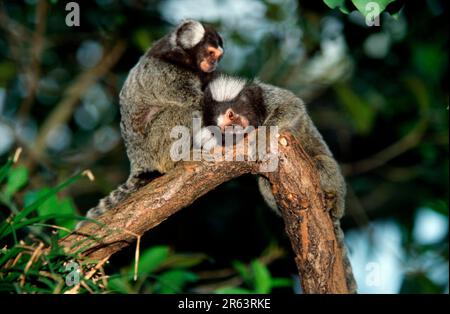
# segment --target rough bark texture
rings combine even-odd
[[[291,242],[304,293],[348,293],[342,252],[337,242],[331,219],[324,207],[323,194],[320,188],[315,168],[301,146],[290,133],[282,133],[278,140],[279,164],[277,171],[265,174],[272,184],[274,195],[281,210],[286,230]],[[183,164],[161,177],[154,180],[115,208],[97,219],[103,225],[88,223],[59,242],[71,252],[82,251],[84,256],[100,260],[111,255],[134,242],[140,236],[195,200],[226,181],[246,173],[259,173],[260,162],[206,162],[202,161]]]
[[[316,171],[311,160],[292,135],[286,134],[282,136],[287,140],[279,144],[280,164],[278,171],[267,174],[272,184],[272,189],[278,205],[281,210],[285,225],[285,229],[290,239],[293,250],[296,256],[296,263],[298,268],[303,290],[308,293],[349,293],[345,275],[345,265],[343,259],[343,253],[337,242],[332,221],[325,207],[323,196]]]

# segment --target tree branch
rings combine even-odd
[[[23,118],[27,117],[33,104],[39,81],[41,72],[41,57],[44,50],[45,32],[47,21],[47,15],[49,4],[47,0],[40,0],[36,5],[36,24],[35,29],[29,50],[30,50],[30,63],[28,68],[27,66],[25,73],[28,80],[27,87],[27,95],[19,108],[19,116]]]
[[[126,47],[124,40],[118,40],[115,44],[109,51],[107,55],[95,66],[81,73],[71,84],[67,89],[63,99],[58,103],[54,109],[43,123],[37,136],[32,152],[35,156],[40,157],[44,153],[47,137],[52,129],[66,122],[71,116],[80,98],[88,89],[94,83],[108,72],[116,63],[122,55]]]
[[[163,176],[154,180],[113,209],[98,218],[99,224],[89,223],[61,240],[60,244],[68,249],[71,253],[81,251],[85,257],[101,260],[129,245],[147,231],[158,225],[172,215],[222,183],[246,173],[264,174],[271,182],[274,195],[281,210],[286,231],[291,241],[304,293],[350,293],[346,280],[342,251],[336,239],[331,218],[325,208],[322,192],[319,185],[318,176],[312,162],[299,143],[290,133],[286,132],[279,137],[278,153],[279,163],[276,172],[260,173],[261,162],[244,161],[240,162],[227,161],[213,162],[191,162],[182,164]]]

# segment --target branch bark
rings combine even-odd
[[[22,103],[19,108],[19,116],[22,118],[27,118],[33,104],[37,89],[41,73],[41,57],[44,50],[45,32],[47,21],[47,15],[49,7],[49,4],[47,0],[40,0],[36,5],[36,24],[31,44],[29,49],[30,51],[30,63],[28,68],[27,66],[25,73],[28,80],[27,86],[28,90],[28,94]]]
[[[226,161],[216,162],[194,162],[184,163],[165,175],[154,180],[112,210],[97,219],[101,224],[89,223],[61,240],[60,244],[68,249],[71,253],[81,251],[84,256],[94,259],[101,260],[131,244],[140,236],[195,200],[226,181],[246,173],[260,174],[266,176],[271,182],[274,195],[281,210],[287,234],[291,242],[304,293],[350,293],[347,285],[342,249],[337,242],[332,220],[326,210],[315,167],[299,142],[287,131],[279,136],[278,154],[279,162],[276,172],[260,173],[260,162],[247,161],[241,162]]]
[[[45,150],[47,138],[52,129],[66,122],[71,116],[80,98],[95,82],[106,74],[117,62],[125,51],[126,45],[123,40],[119,40],[115,44],[97,65],[81,73],[68,87],[62,100],[56,105],[54,109],[43,123],[37,136],[32,152],[38,159],[42,156]]]

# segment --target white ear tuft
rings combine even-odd
[[[183,49],[188,49],[193,47],[201,41],[204,36],[205,32],[203,25],[199,22],[195,20],[186,20],[179,24],[174,33]],[[183,28],[181,32],[179,33],[180,28]]]
[[[222,75],[215,79],[209,84],[209,88],[213,99],[218,102],[229,101],[235,98],[242,90],[246,86],[246,82],[244,79],[225,76]]]

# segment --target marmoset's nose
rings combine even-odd
[[[219,59],[222,55],[223,53],[223,49],[220,47],[214,47],[210,46],[209,45],[208,50],[209,55],[215,59]]]

